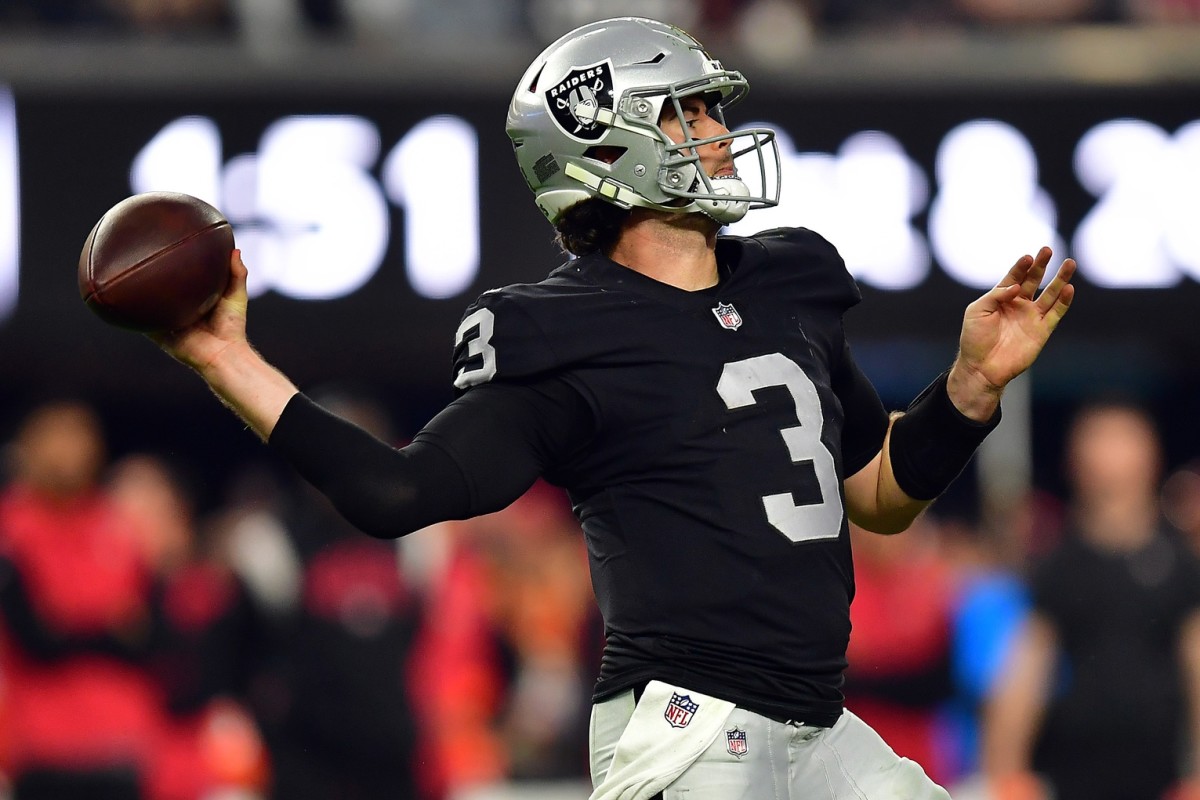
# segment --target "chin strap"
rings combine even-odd
[[[581,183],[594,191],[600,196],[624,207],[638,206],[643,207],[660,208],[648,201],[630,187],[607,176],[598,175],[573,162],[568,162],[565,167],[565,175]]]
[[[710,178],[713,194],[729,196],[729,200],[695,199],[694,204],[701,211],[719,223],[726,224],[736,223],[745,217],[749,209],[749,201],[740,198],[748,198],[750,194],[748,187],[741,179],[734,176]]]

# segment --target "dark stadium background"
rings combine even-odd
[[[481,266],[473,286],[446,300],[426,300],[412,291],[403,275],[404,212],[391,205],[392,234],[383,266],[366,286],[341,300],[304,302],[269,293],[251,302],[250,337],[263,352],[304,387],[333,383],[364,386],[384,398],[411,432],[449,398],[450,343],[462,310],[481,290],[513,282],[536,280],[560,261],[549,232],[520,181],[502,125],[509,90],[495,81],[432,87],[354,82],[352,89],[323,82],[278,84],[249,78],[230,91],[201,85],[139,85],[127,79],[107,86],[13,85],[20,149],[21,221],[20,300],[14,314],[0,322],[0,419],[8,421],[46,397],[83,396],[98,404],[118,450],[167,449],[197,462],[214,490],[227,463],[259,446],[187,371],[172,364],[145,339],[103,325],[79,302],[74,269],[84,237],[103,210],[130,193],[129,167],[138,150],[168,122],[191,114],[209,117],[219,125],[226,157],[254,150],[266,125],[291,115],[352,114],[377,124],[385,151],[416,123],[440,113],[471,122],[479,137]],[[908,85],[790,86],[778,77],[764,81],[738,111],[738,118],[777,121],[789,131],[799,151],[833,152],[855,131],[882,130],[898,139],[932,182],[934,153],[945,133],[966,120],[986,118],[1008,122],[1024,134],[1037,150],[1041,182],[1057,203],[1060,230],[1068,239],[1095,201],[1073,176],[1072,153],[1082,134],[1101,121],[1127,117],[1150,121],[1170,132],[1200,116],[1200,84],[1174,81],[1147,86],[1085,85],[1067,80],[1032,83],[1015,80]],[[1168,456],[1175,463],[1200,450],[1200,429],[1192,403],[1200,386],[1200,335],[1195,320],[1200,288],[1192,278],[1171,289],[1112,290],[1095,287],[1080,276],[1077,306],[1033,372],[1034,465],[1039,480],[1056,485],[1059,427],[1080,397],[1100,391],[1128,392],[1144,400],[1172,425]],[[866,300],[847,322],[861,359],[891,406],[901,404],[951,359],[961,310],[978,292],[957,283],[936,267],[916,289],[894,293],[866,287]],[[1002,270],[1016,253],[979,253]],[[924,231],[922,214],[913,223]]]

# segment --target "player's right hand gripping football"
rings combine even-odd
[[[224,295],[209,314],[188,328],[170,332],[149,334],[152,339],[170,355],[203,375],[230,346],[246,343],[246,323],[248,300],[246,284],[247,270],[241,258],[240,250],[234,249],[231,256],[231,276]]]
[[[249,344],[246,333],[248,297],[246,286],[247,270],[236,248],[231,255],[231,272],[229,284],[222,298],[208,315],[193,325],[173,332],[151,335],[153,339],[172,357],[196,370],[214,392],[264,440],[268,439],[283,410],[298,389],[289,379],[263,359]]]

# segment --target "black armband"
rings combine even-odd
[[[943,373],[914,399],[906,413],[892,424],[889,452],[893,474],[898,485],[909,496],[917,500],[932,500],[944,492],[965,467],[982,441],[999,424],[1001,413],[999,407],[988,422],[978,422],[967,417],[956,408],[947,393],[947,373]]]

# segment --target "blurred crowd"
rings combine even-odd
[[[667,19],[691,32],[714,49],[732,46],[746,51],[783,44],[801,47],[817,34],[867,28],[897,32],[939,28],[1088,23],[1164,24],[1200,21],[1200,0],[0,0],[0,32],[27,30],[75,33],[118,32],[190,37],[219,36],[257,38],[304,35],[391,42],[396,45],[429,37],[529,41],[544,45],[574,27],[596,19],[631,14]]]
[[[87,403],[60,400],[31,409],[5,445],[0,525],[0,795],[22,800],[309,800],[447,800],[511,781],[585,781],[587,717],[604,634],[590,593],[585,543],[563,496],[541,484],[503,512],[423,530],[397,542],[374,540],[350,528],[319,496],[269,459],[237,467],[204,510],[195,502],[204,479],[171,457],[147,452],[110,457],[101,420]],[[896,538],[852,530],[857,577],[846,701],[902,754],[916,759],[959,800],[1190,800],[1200,796],[1200,693],[1200,469],[1188,464],[1166,474],[1152,417],[1133,404],[1090,404],[1075,415],[1061,455],[1068,492],[1037,491],[993,520],[977,520],[968,503],[943,503]],[[320,401],[388,441],[402,441],[379,405],[349,393],[325,392]]]
[[[582,539],[562,495],[540,485],[504,512],[465,523],[446,524],[398,542],[374,540],[348,527],[319,495],[264,462],[233,475],[223,500],[200,514],[195,503],[197,479],[186,466],[160,454],[132,453],[110,460],[100,419],[89,405],[68,400],[37,407],[22,423],[4,452],[7,475],[0,501],[0,776],[0,795],[27,800],[204,800],[270,797],[292,800],[359,800],[448,797],[507,779],[575,780],[586,772],[586,718],[603,635],[591,597]],[[385,417],[370,403],[330,394],[323,402],[383,437],[392,438]]]

